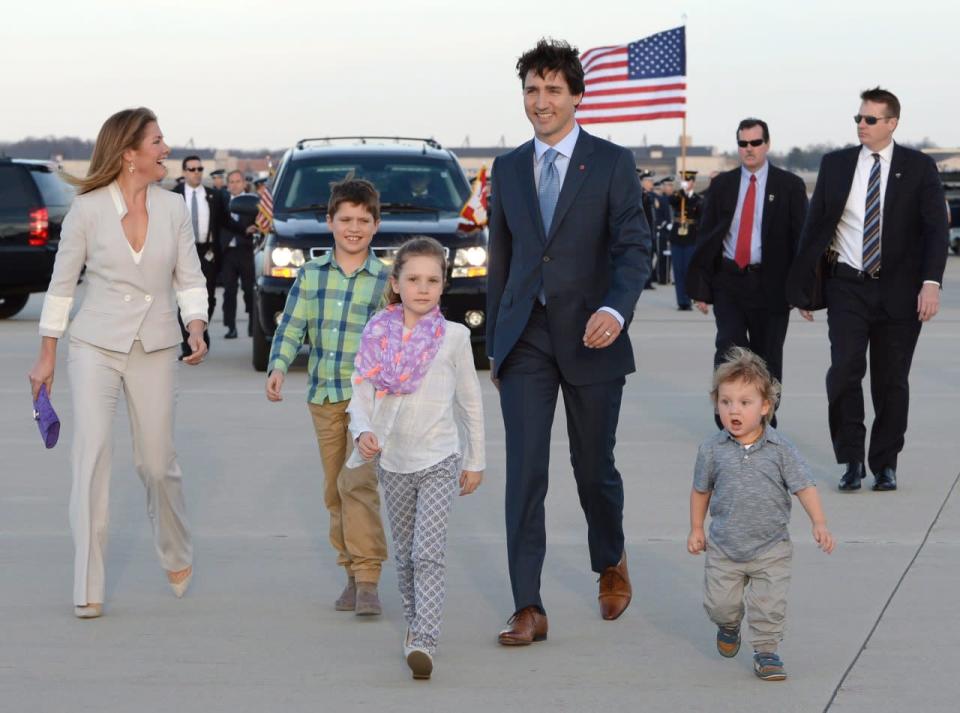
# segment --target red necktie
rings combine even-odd
[[[750,175],[750,183],[743,204],[740,220],[734,259],[740,268],[744,269],[750,264],[751,252],[751,243],[753,228],[756,194],[756,175]]]

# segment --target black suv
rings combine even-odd
[[[73,199],[74,190],[61,179],[57,165],[53,162],[0,158],[0,319],[8,318],[18,313],[26,304],[31,293],[46,291],[49,282],[60,235],[61,223]]]
[[[487,231],[483,228],[462,226],[459,214],[470,193],[470,186],[454,154],[433,140],[396,137],[333,137],[301,140],[284,154],[271,185],[274,207],[274,230],[264,238],[254,255],[257,273],[252,319],[253,365],[259,372],[267,369],[272,336],[284,309],[287,294],[301,265],[333,249],[333,237],[325,221],[331,183],[350,175],[372,181],[381,197],[381,224],[370,249],[389,265],[398,245],[414,235],[432,236],[445,246],[448,256],[448,283],[440,305],[448,320],[464,323],[471,330],[475,360],[479,368],[488,366],[484,344],[487,259]]]

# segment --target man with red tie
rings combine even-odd
[[[784,285],[797,247],[807,208],[806,190],[802,180],[794,174],[771,165],[767,160],[770,138],[768,125],[762,119],[748,118],[740,122],[736,134],[741,166],[716,176],[711,183],[700,220],[698,240],[688,273],[687,291],[697,308],[706,315],[712,303],[717,327],[714,366],[718,365],[727,351],[734,346],[749,348],[765,360],[772,375],[782,381],[783,348],[789,319],[790,307],[786,299]]]

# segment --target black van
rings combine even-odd
[[[74,190],[60,178],[58,165],[52,162],[4,158],[0,157],[0,319],[8,318],[16,314],[25,306],[31,293],[46,291],[51,276],[56,252],[59,243],[61,223],[73,199]]]

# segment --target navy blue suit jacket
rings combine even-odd
[[[641,190],[632,154],[626,149],[589,135],[581,129],[562,185],[549,234],[545,234],[534,179],[534,145],[532,140],[494,161],[491,179],[491,202],[489,232],[489,269],[487,283],[487,349],[496,375],[526,327],[537,294],[543,289],[546,298],[548,322],[555,355],[564,380],[577,386],[615,379],[635,370],[633,351],[626,329],[650,271],[651,235],[642,211]],[[587,319],[601,306],[611,307],[625,318],[624,330],[612,345],[603,349],[589,349],[582,344]]]

